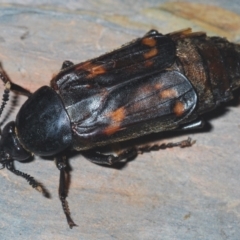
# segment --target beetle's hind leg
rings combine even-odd
[[[136,157],[138,153],[136,148],[134,147],[129,149],[128,149],[119,154],[120,155],[115,156],[111,154],[103,154],[99,152],[91,150],[86,151],[82,151],[81,154],[90,161],[97,164],[102,164],[111,165],[115,163],[119,162],[122,160],[124,160]]]
[[[168,143],[150,145],[142,146],[136,146],[128,149],[119,154],[119,155],[115,156],[111,154],[103,154],[99,152],[91,150],[83,151],[82,150],[81,154],[90,161],[97,164],[102,164],[111,165],[118,162],[132,158],[135,158],[138,154],[142,154],[146,152],[162,150],[169,148],[178,147],[184,148],[185,147],[189,147],[191,146],[196,142],[191,140],[191,138],[186,139],[188,140],[183,140],[179,142],[173,143],[172,142]]]
[[[72,219],[70,215],[70,212],[67,200],[66,199],[68,191],[69,172],[67,169],[66,157],[61,155],[58,155],[56,158],[56,163],[57,167],[60,171],[60,175],[59,190],[59,197],[62,204],[62,207],[66,217],[69,227],[71,228],[75,226],[77,226]]]
[[[159,144],[150,145],[142,146],[137,148],[139,154],[140,152],[141,154],[146,152],[162,150],[169,148],[178,147],[184,148],[185,147],[189,147],[193,145],[196,141],[191,139],[190,136],[188,139],[180,141],[181,142],[176,142],[164,143],[159,145]]]

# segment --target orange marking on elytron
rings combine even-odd
[[[154,48],[149,51],[143,54],[145,59],[147,59],[155,56],[159,53],[158,52],[157,48]]]
[[[95,66],[91,68],[90,67],[89,71],[94,74],[97,75],[102,74],[106,72],[106,69],[102,66]]]
[[[109,127],[105,128],[104,133],[108,135],[110,135],[116,132],[120,129],[120,126],[110,126],[112,125],[108,126]]]
[[[124,107],[122,107],[110,113],[109,115],[111,118],[112,122],[120,122],[124,119],[125,115],[125,111]]]
[[[165,89],[167,90],[162,90],[164,91],[160,92],[160,97],[163,98],[173,98],[177,96],[177,94],[176,90],[172,89]]]
[[[80,64],[74,69],[79,70],[83,70],[88,72],[88,75],[85,77],[90,78],[95,77],[95,76],[103,74],[107,71],[106,70],[102,65],[97,65],[90,62],[92,61],[87,61],[87,62]]]
[[[86,69],[84,69],[90,73],[86,76],[88,78],[92,78],[98,75],[104,74],[106,71],[106,69],[102,66],[97,66],[99,65],[93,66],[95,65],[91,65]]]
[[[122,107],[108,114],[108,118],[109,116],[111,120],[111,124],[106,128],[105,127],[104,133],[108,135],[110,135],[116,132],[120,129],[120,126],[122,121],[125,117],[125,111],[124,107]]]
[[[143,38],[142,40],[142,44],[146,45],[150,47],[152,47],[156,46],[156,42],[157,43],[155,39],[153,38],[145,37],[147,38]]]
[[[173,109],[174,112],[176,116],[180,116],[183,115],[183,114],[185,110],[185,108],[184,103],[183,103],[179,101],[177,101]]]

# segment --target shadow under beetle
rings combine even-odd
[[[11,82],[0,72],[0,76],[6,87],[0,112],[1,114],[8,99],[10,90],[17,91],[21,94],[27,95],[28,99],[22,106],[17,114],[16,121],[9,122],[2,130],[0,144],[0,161],[3,166],[14,173],[25,178],[33,187],[44,193],[43,187],[30,176],[15,169],[13,163],[15,161],[24,161],[33,155],[46,156],[55,156],[57,166],[60,171],[60,179],[59,194],[63,209],[70,227],[76,226],[71,218],[66,199],[67,195],[66,184],[66,159],[64,155],[65,150],[73,149],[81,152],[81,154],[94,163],[103,164],[113,164],[136,155],[140,151],[154,150],[177,146],[184,147],[194,144],[190,139],[181,142],[127,149],[118,155],[106,155],[95,150],[94,148],[139,137],[147,134],[177,129],[192,129],[201,127],[203,123],[200,117],[203,113],[210,111],[220,104],[233,98],[232,91],[240,87],[240,45],[228,42],[226,39],[218,37],[207,37],[205,33],[199,32],[192,33],[191,28],[163,35],[152,29],[145,35],[125,45],[118,49],[94,59],[74,65],[71,61],[65,61],[59,74],[51,80],[51,87],[43,86],[32,94],[20,86]]]

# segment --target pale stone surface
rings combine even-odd
[[[1,190],[0,205],[1,212],[0,223],[0,239],[165,239],[190,239],[225,239],[238,240],[240,235],[240,178],[239,148],[240,136],[240,112],[239,105],[236,101],[228,105],[227,111],[216,111],[207,118],[213,127],[210,132],[190,133],[168,137],[159,133],[159,142],[177,141],[191,137],[197,140],[196,144],[191,148],[182,149],[178,148],[141,155],[120,170],[101,167],[88,162],[79,154],[72,157],[70,163],[73,168],[69,196],[69,202],[73,219],[79,226],[70,231],[66,223],[57,195],[59,173],[53,162],[36,157],[34,161],[24,164],[16,163],[17,168],[30,174],[43,183],[51,193],[52,199],[46,199],[33,189],[22,179],[5,170],[0,171]],[[58,72],[63,61],[67,59],[76,63],[94,57],[111,50],[137,37],[141,36],[151,28],[155,28],[164,33],[188,27],[198,30],[206,31],[211,35],[225,36],[234,41],[240,41],[240,8],[238,0],[231,1],[192,1],[177,3],[153,0],[149,1],[74,1],[41,1],[40,5],[32,1],[20,1],[1,1],[0,8],[0,60],[12,80],[33,91],[44,85],[48,85],[52,76]],[[25,98],[20,96],[16,105],[7,120],[13,120]],[[215,7],[205,7],[210,2]],[[201,6],[192,3],[205,3]]]

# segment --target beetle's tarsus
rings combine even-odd
[[[57,168],[60,170],[59,189],[59,198],[61,202],[63,210],[67,220],[69,227],[71,228],[75,226],[77,226],[72,219],[70,215],[70,212],[68,203],[66,199],[68,190],[68,183],[67,183],[69,176],[69,172],[65,169],[67,168],[66,157],[64,156],[57,156],[56,161]]]
[[[197,140],[192,140],[189,136],[187,140],[182,140],[184,141],[179,142],[179,145],[181,148],[190,147],[197,142],[195,141]]]
[[[138,153],[142,154],[147,152],[154,151],[163,150],[168,148],[179,147],[183,148],[185,147],[189,147],[193,145],[196,141],[191,139],[190,136],[188,139],[180,141],[181,142],[171,143],[173,142],[168,143],[164,143],[159,145],[157,144],[144,146],[142,147],[137,147]]]
[[[79,225],[75,224],[70,215],[70,212],[67,200],[66,201],[66,196],[60,195],[59,197],[62,204],[62,207],[66,217],[69,227],[72,229],[72,227],[77,226]]]

